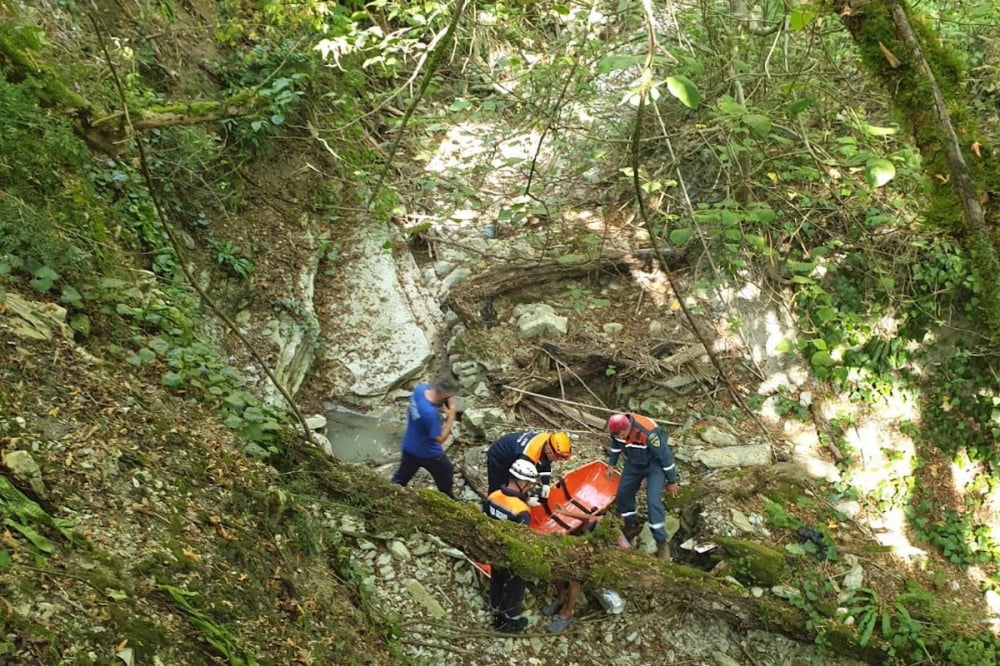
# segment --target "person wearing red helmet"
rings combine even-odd
[[[673,455],[665,432],[653,419],[632,413],[617,413],[609,417],[607,427],[610,435],[609,464],[612,468],[616,466],[621,455],[625,453],[625,461],[616,496],[616,509],[624,520],[626,537],[630,540],[638,534],[640,526],[636,503],[636,495],[643,480],[646,481],[647,502],[650,527],[657,546],[657,558],[670,559],[665,528],[665,512],[662,496],[664,489],[671,498],[676,497],[678,493],[677,474]]]

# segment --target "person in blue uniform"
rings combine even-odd
[[[641,529],[636,504],[636,495],[643,480],[646,480],[647,504],[651,532],[657,545],[656,554],[659,559],[671,559],[665,529],[665,512],[662,496],[664,489],[671,498],[677,496],[679,487],[673,454],[663,429],[652,419],[633,413],[616,413],[609,418],[607,427],[610,434],[609,465],[614,468],[623,452],[626,458],[616,496],[616,507],[625,522],[624,533],[629,540],[633,539]]]
[[[492,519],[515,522],[527,526],[530,521],[530,508],[528,504],[528,492],[538,479],[538,473],[534,464],[527,460],[518,459],[509,467],[507,483],[488,495],[483,504],[484,513]],[[527,624],[527,619],[519,616],[522,611],[522,605],[526,582],[507,568],[493,565],[491,574],[489,594],[493,628],[504,633],[517,633],[523,631]]]

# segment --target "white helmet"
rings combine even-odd
[[[535,483],[538,478],[538,472],[535,464],[525,459],[517,459],[511,466],[509,470],[510,476],[520,480]]]

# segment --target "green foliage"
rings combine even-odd
[[[208,242],[213,258],[223,269],[234,276],[242,278],[248,278],[253,270],[253,262],[248,258],[241,255],[241,248],[229,241],[221,242],[213,239]]]
[[[107,243],[109,210],[84,176],[90,166],[90,154],[84,143],[77,138],[69,121],[64,117],[40,105],[38,84],[30,79],[10,84],[0,70],[0,187],[4,194],[0,198],[0,256],[13,255],[19,258],[18,265],[8,267],[23,270],[37,291],[47,292],[60,278],[71,284],[90,279],[98,270],[110,272],[119,257]]]
[[[170,600],[182,610],[190,622],[200,633],[200,639],[220,652],[227,660],[231,666],[259,666],[258,662],[253,655],[245,651],[240,645],[238,638],[227,628],[218,624],[208,615],[194,606],[193,602],[197,599],[198,595],[187,590],[169,585],[159,585],[158,589]]]

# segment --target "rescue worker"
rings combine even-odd
[[[538,479],[538,472],[534,464],[527,460],[518,459],[510,466],[506,484],[489,494],[483,505],[484,513],[491,518],[519,523],[528,526],[530,519],[530,508],[528,504],[528,492]],[[509,569],[493,565],[490,582],[490,604],[493,628],[504,633],[515,633],[523,631],[527,625],[527,618],[520,617],[526,582]]]
[[[441,375],[433,384],[419,383],[412,393],[408,409],[407,425],[401,445],[402,453],[400,465],[391,478],[391,482],[405,487],[420,468],[426,469],[431,475],[439,491],[453,498],[454,468],[442,446],[449,436],[456,417],[456,405],[454,397],[458,390],[458,385],[455,379],[449,375]],[[443,406],[445,410],[445,420],[443,424],[438,410]]]
[[[650,526],[656,544],[656,554],[659,559],[670,560],[670,555],[665,528],[665,512],[662,496],[664,489],[671,498],[677,497],[678,489],[677,475],[673,454],[663,429],[652,419],[633,413],[616,413],[609,418],[607,427],[610,434],[609,465],[614,469],[623,451],[626,458],[616,496],[616,507],[625,522],[624,531],[626,538],[631,541],[641,530],[636,505],[636,496],[643,479],[646,483],[648,514]]]
[[[527,460],[537,467],[540,485],[540,498],[545,499],[549,494],[552,474],[551,469],[553,461],[565,461],[571,457],[571,440],[565,432],[547,432],[521,431],[502,436],[489,447],[487,453],[488,493],[495,491],[505,482],[509,468],[518,459]]]

